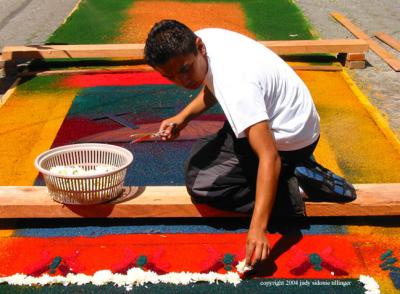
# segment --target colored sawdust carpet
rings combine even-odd
[[[106,286],[100,286],[102,282],[97,273],[103,270],[108,270],[114,274],[126,275],[131,268],[138,268],[145,272],[152,272],[161,277],[173,273],[177,274],[183,272],[204,274],[217,273],[221,275],[227,275],[231,272],[235,273],[238,262],[244,259],[247,221],[235,219],[225,223],[220,220],[201,221],[187,221],[168,220],[165,224],[161,221],[136,221],[130,223],[110,220],[110,226],[104,226],[104,222],[78,223],[67,221],[52,224],[38,221],[21,223],[14,236],[0,239],[0,261],[2,265],[0,272],[0,279],[18,273],[39,279],[45,275],[63,277],[81,274],[98,276],[93,282],[101,289],[118,290],[110,276],[105,278]],[[289,293],[293,291],[299,293],[364,293],[364,288],[358,280],[360,275],[371,275],[378,282],[383,293],[390,293],[395,287],[399,287],[399,272],[397,257],[400,249],[398,234],[386,235],[377,233],[373,239],[370,234],[356,234],[343,231],[341,225],[331,224],[318,225],[317,222],[300,221],[292,224],[278,222],[269,229],[275,233],[267,234],[272,248],[268,261],[261,267],[245,276],[241,282],[235,286],[227,282],[222,285],[195,283],[196,277],[192,277],[190,285],[172,285],[165,283],[154,285],[150,277],[147,281],[145,276],[129,276],[133,290],[152,291],[164,290],[168,292],[189,290],[196,292],[205,292],[215,289],[240,293],[244,291],[260,291],[268,289],[272,293]],[[372,224],[386,225],[388,229],[399,225],[393,221],[389,222],[377,219]],[[36,290],[58,290],[57,286],[34,286]],[[93,290],[94,285],[88,285],[80,289],[84,291]],[[23,286],[15,286],[12,288],[21,291],[29,289]],[[10,289],[8,285],[0,285],[0,289]],[[67,287],[71,293],[75,289]],[[121,286],[121,292],[126,290]]]
[[[22,80],[16,91],[0,109],[0,140],[8,143],[0,145],[0,185],[26,185],[43,184],[33,166],[35,156],[51,147],[85,141],[89,138],[115,143],[131,150],[135,156],[135,161],[128,172],[126,185],[183,185],[183,165],[196,136],[203,135],[192,130],[186,140],[168,143],[147,141],[130,145],[126,126],[115,120],[115,116],[135,126],[131,133],[152,130],[162,119],[174,114],[196,95],[197,91],[187,91],[174,86],[154,72],[143,73],[80,75],[69,77],[38,77]],[[224,275],[231,271],[235,273],[237,262],[243,258],[248,220],[136,220],[129,224],[106,220],[92,226],[75,221],[32,221],[0,227],[0,279],[20,272],[38,278],[44,275],[65,277],[69,274],[81,274],[92,275],[101,270],[108,270],[115,274],[126,275],[132,267],[155,273],[159,276],[185,271],[204,274],[215,272]],[[203,282],[179,286],[166,283],[137,285],[131,291],[143,293],[217,292],[324,293],[365,293],[365,288],[358,280],[360,275],[369,275],[377,281],[383,293],[394,293],[400,289],[399,250],[399,223],[378,219],[373,222],[348,222],[330,223],[326,219],[314,222],[306,229],[296,229],[296,224],[282,225],[291,228],[290,232],[278,232],[268,235],[273,249],[263,272],[248,276],[237,286],[228,283],[210,284]],[[143,42],[152,23],[161,18],[177,18],[195,29],[212,26],[222,27],[238,31],[261,40],[298,39],[310,39],[316,36],[293,1],[131,1],[83,0],[78,8],[48,41],[52,43],[82,44],[95,43]],[[321,117],[321,139],[316,154],[318,161],[354,182],[399,182],[400,175],[395,172],[400,163],[399,153],[361,104],[358,97],[341,73],[298,72],[312,93]],[[111,282],[102,286],[87,283],[84,287],[75,285],[25,286],[0,284],[0,292],[24,293],[39,292],[83,293],[104,292],[123,293],[128,290]],[[203,126],[224,120],[219,107],[200,117]]]
[[[135,43],[144,42],[147,33],[153,23],[161,19],[174,18],[184,22],[194,29],[216,26],[238,31],[250,36],[254,36],[258,39],[266,40],[307,39],[315,38],[316,35],[298,7],[291,0],[250,1],[240,0],[196,1],[145,1],[121,0],[116,3],[105,0],[86,0],[81,2],[78,8],[66,21],[63,25],[59,27],[49,39],[47,43],[79,44],[120,43],[120,42]]]
[[[111,226],[105,236],[92,237],[91,231],[78,231],[78,236],[50,237],[45,233],[38,237],[26,236],[2,238],[0,242],[3,254],[0,260],[4,266],[2,276],[21,273],[39,277],[44,274],[66,276],[70,273],[93,275],[96,271],[105,270],[121,274],[133,267],[155,272],[160,275],[185,271],[196,273],[216,272],[225,274],[234,268],[243,255],[246,233],[232,234],[224,231],[214,235],[201,233],[201,228],[196,228],[187,235],[188,231],[168,233],[172,226],[168,225],[158,234],[134,234],[127,232],[117,235],[119,229]],[[286,236],[274,234],[268,236],[274,248],[267,268],[269,272],[248,279],[236,286],[230,284],[208,285],[193,283],[181,286],[167,284],[135,286],[134,291],[191,291],[206,292],[212,289],[219,291],[262,291],[266,288],[277,292],[318,293],[326,291],[333,293],[363,293],[364,289],[357,278],[364,274],[372,276],[388,294],[398,287],[397,255],[399,250],[398,230],[394,228],[351,226],[352,233],[346,233],[346,227],[340,226],[332,232],[329,225],[321,225],[319,234],[303,236],[291,233]],[[42,77],[24,81],[12,99],[22,93],[27,101],[39,91],[56,86],[59,92],[74,93],[73,101],[68,99],[70,106],[58,129],[47,141],[54,146],[72,143],[97,134],[111,134],[126,127],[108,118],[107,113],[116,114],[130,110],[125,119],[138,126],[155,123],[173,114],[189,101],[198,92],[182,90],[168,83],[155,73],[136,73],[115,75],[85,75],[56,79]],[[347,162],[346,140],[338,142],[330,138],[337,132],[330,132],[330,128],[343,128],[352,133],[345,135],[362,139],[362,134],[368,126],[374,131],[372,136],[381,140],[388,150],[393,147],[383,136],[372,120],[358,103],[355,96],[337,73],[301,73],[302,77],[310,87],[321,115],[326,150],[320,150],[319,158],[321,162],[328,156],[347,178],[354,174],[361,175],[361,181],[376,181],[363,165],[372,163],[352,160],[351,170],[339,160]],[[135,163],[128,172],[127,185],[183,185],[183,164],[194,140],[178,142],[145,142],[138,144],[118,143],[135,153]],[[2,284],[4,291],[68,291],[72,293],[77,290],[76,286],[67,287],[54,285],[39,287],[13,286]],[[86,285],[83,291],[126,291],[125,287],[117,288],[111,283],[103,286]],[[362,155],[381,151],[371,148],[360,148],[363,144],[356,142],[347,147],[358,149],[355,154]],[[202,118],[204,122],[220,119],[221,110],[216,108]],[[314,85],[327,78],[336,82],[336,86],[319,87]],[[330,115],[337,117],[349,107],[353,109],[352,113],[345,112],[342,120],[330,119]],[[380,174],[380,180],[388,175],[391,180],[392,172],[383,170]],[[364,128],[351,128],[360,118]],[[384,233],[372,239],[371,233],[377,230]],[[382,160],[396,152],[392,151],[379,156]],[[14,106],[10,103],[5,105],[0,111]],[[37,108],[29,107],[33,114],[38,112]],[[158,229],[153,225],[148,233]],[[388,160],[396,163],[396,156]],[[36,174],[32,166],[29,174]],[[346,120],[347,115],[357,119]],[[330,124],[325,126],[324,116]],[[332,97],[334,103],[325,97]],[[20,118],[20,124],[27,122]],[[34,88],[38,91],[25,91]],[[22,233],[17,230],[14,235]]]
[[[31,184],[27,181],[37,174],[32,164],[34,157],[49,147],[90,141],[90,137],[97,142],[114,142],[131,150],[135,156],[135,161],[128,173],[126,185],[184,185],[183,168],[185,160],[195,139],[203,135],[218,130],[218,124],[224,120],[221,108],[215,107],[201,117],[198,125],[203,125],[202,129],[189,128],[182,141],[170,142],[153,141],[134,144],[129,143],[131,134],[150,131],[157,132],[157,123],[181,110],[198,92],[185,90],[171,84],[155,72],[137,73],[80,75],[55,79],[47,77],[39,77],[24,82],[9,102],[0,109],[5,118],[1,123],[10,130],[2,134],[4,139],[14,143],[3,146],[5,154],[11,154],[5,162],[11,167],[3,172],[3,184]],[[298,72],[310,89],[321,117],[322,140],[316,151],[316,158],[324,165],[355,183],[388,183],[400,181],[400,175],[394,172],[400,164],[400,156],[392,142],[388,141],[384,134],[361,104],[355,94],[338,72]],[[42,138],[35,132],[26,130],[26,126],[32,127],[25,117],[30,117],[38,130],[45,131],[47,138]],[[124,125],[112,118],[121,114],[123,119],[137,128],[131,131]],[[32,149],[32,141],[41,142],[40,148]],[[18,102],[31,102],[34,106],[22,107]],[[14,182],[17,176],[26,180],[25,182]],[[43,116],[43,112],[51,111],[51,116]],[[35,116],[42,123],[36,125]],[[22,161],[24,165],[18,165],[15,160]],[[214,123],[214,128],[204,129]],[[49,130],[43,129],[43,125],[48,125]],[[48,106],[42,103],[53,103]],[[64,110],[69,107],[68,113]]]

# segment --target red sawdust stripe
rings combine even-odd
[[[65,79],[61,84],[66,87],[77,88],[85,88],[101,86],[128,86],[147,85],[161,85],[172,84],[170,81],[164,78],[157,72],[144,72],[140,73],[121,73],[117,74],[113,73],[107,74],[77,75],[72,76]]]
[[[222,262],[225,254],[231,254],[237,259],[243,259],[245,253],[246,233],[239,234],[145,234],[109,235],[95,238],[89,237],[75,237],[43,238],[21,237],[5,238],[0,244],[0,261],[2,265],[0,275],[10,275],[16,273],[25,273],[44,266],[53,258],[57,256],[62,257],[68,267],[80,272],[91,274],[99,270],[108,269],[115,271],[134,262],[140,256],[145,255],[150,263],[163,268],[166,272],[179,271],[199,272],[218,262]],[[309,260],[309,254],[317,254],[325,261],[338,267],[343,271],[347,272],[346,278],[357,277],[367,270],[357,254],[354,242],[363,243],[368,239],[362,236],[334,235],[307,235],[294,242],[286,239],[286,237],[276,234],[269,234],[268,238],[272,247],[275,251],[286,242],[291,242],[289,249],[277,254],[274,261],[277,267],[272,277],[279,278],[289,278],[298,277],[293,270]],[[336,278],[327,267],[319,271],[311,267],[301,274],[301,278]],[[377,259],[382,252],[382,247],[387,247],[390,243],[383,241],[378,243],[371,240],[370,246],[380,250],[371,251],[371,259]],[[391,239],[391,248],[396,249],[400,245]],[[379,270],[378,263],[367,269],[371,271]],[[222,266],[216,271],[225,272]],[[30,244],[28,253],[26,244]]]

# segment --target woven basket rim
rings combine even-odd
[[[42,153],[37,156],[34,162],[35,167],[45,176],[50,176],[59,178],[70,179],[93,179],[110,175],[117,173],[125,169],[132,163],[133,159],[133,155],[130,151],[125,148],[109,144],[95,143],[82,143],[76,144],[66,145],[50,149]],[[112,171],[104,172],[93,175],[62,175],[55,173],[49,171],[41,166],[42,162],[50,157],[63,153],[66,151],[77,150],[99,150],[99,149],[112,151],[117,152],[121,154],[126,158],[127,162],[121,166],[116,168]]]

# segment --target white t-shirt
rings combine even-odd
[[[215,96],[222,108],[237,138],[246,137],[245,130],[249,127],[259,122],[267,120],[279,151],[287,151],[300,149],[313,143],[317,140],[320,130],[319,117],[309,91],[304,83],[297,75],[279,56],[256,41],[238,33],[222,29],[209,28],[196,31],[195,34],[201,38],[205,45],[208,59],[208,72],[206,77],[205,84]]]

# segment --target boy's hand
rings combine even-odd
[[[247,237],[246,250],[246,266],[253,266],[257,263],[262,262],[266,260],[270,252],[270,245],[266,236],[264,230],[257,228],[251,228],[250,226]]]
[[[175,139],[180,136],[179,135],[180,131],[185,127],[185,125],[182,119],[178,116],[175,116],[162,121],[159,129],[159,133],[161,136],[162,140],[171,140]]]

